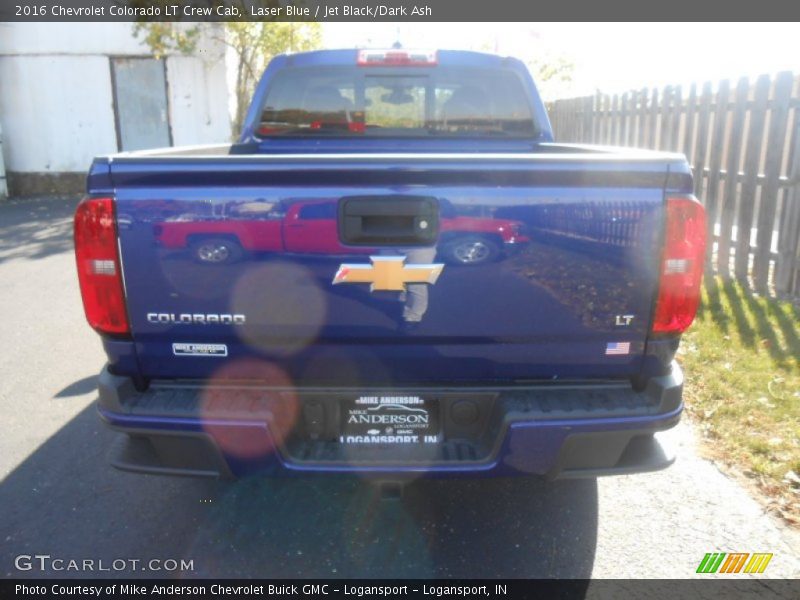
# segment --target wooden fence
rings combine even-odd
[[[710,242],[706,266],[725,277],[734,276],[760,292],[800,300],[800,81],[791,72],[782,72],[773,77],[764,74],[754,81],[744,78],[735,83],[723,81],[716,85],[668,86],[662,89],[644,89],[611,96],[599,93],[595,96],[557,100],[548,105],[556,141],[629,146],[681,152],[687,156],[695,174],[695,192],[707,208]]]

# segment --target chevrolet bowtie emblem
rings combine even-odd
[[[405,257],[388,257],[370,256],[371,265],[363,264],[341,264],[333,280],[332,284],[349,283],[371,283],[370,291],[405,291],[407,283],[421,283],[434,284],[444,268],[444,264],[405,264]]]

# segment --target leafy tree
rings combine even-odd
[[[158,22],[146,23],[138,22],[133,25],[135,37],[143,36],[143,41],[148,45],[155,56],[159,58],[173,52],[188,54],[194,52],[201,29],[199,25],[188,26],[183,24],[166,22]]]
[[[563,55],[551,53],[545,53],[525,62],[535,80],[538,88],[544,99],[550,99],[561,96],[570,91],[576,65],[568,58]]]
[[[235,88],[237,108],[233,124],[234,131],[240,131],[251,98],[256,85],[266,65],[273,56],[286,52],[299,52],[319,48],[321,41],[321,28],[319,23],[313,22],[306,23],[288,22],[232,22],[226,24],[225,37],[223,41],[236,53],[238,60]]]
[[[497,33],[487,33],[487,37],[473,45],[476,50],[490,53],[509,54],[519,57],[527,66],[536,83],[539,92],[545,100],[549,100],[572,95],[572,90],[576,67],[572,59],[567,55],[550,47],[542,41],[542,37],[536,26],[524,25],[514,29],[515,40],[527,40],[526,50],[505,52],[506,45]],[[511,45],[518,48],[519,42]]]
[[[210,38],[223,44],[232,50],[237,59],[234,89],[236,109],[232,124],[233,132],[240,132],[255,87],[267,63],[279,53],[313,50],[321,45],[321,28],[318,22],[248,22],[230,21],[222,25],[199,23],[192,24],[172,23],[135,23],[134,34],[141,37],[157,57],[176,52],[190,55],[196,51],[201,32],[205,32]]]

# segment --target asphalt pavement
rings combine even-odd
[[[135,475],[114,471],[105,460],[115,435],[101,426],[94,409],[96,375],[105,360],[98,338],[84,322],[72,254],[71,217],[76,198],[39,199],[0,203],[0,482],[0,571],[7,577],[47,576],[292,577],[522,577],[691,578],[706,552],[769,552],[775,554],[764,576],[796,578],[800,573],[800,534],[764,511],[750,493],[698,455],[690,426],[684,422],[671,435],[678,448],[678,463],[664,472],[643,475],[549,483],[528,479],[464,481],[416,481],[407,487],[401,499],[383,499],[375,487],[356,478],[249,479],[231,483]],[[27,571],[25,555],[49,555],[53,559],[92,561],[94,571],[41,569],[35,561]],[[168,559],[191,561],[188,570],[167,571]],[[152,559],[162,560],[160,571],[141,571]],[[125,560],[125,569],[114,571],[113,560]]]

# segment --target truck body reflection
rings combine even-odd
[[[155,225],[154,232],[158,244],[164,249],[189,250],[195,260],[204,264],[223,264],[235,262],[255,253],[284,253],[302,255],[356,256],[360,255],[385,254],[386,249],[346,246],[340,243],[337,226],[337,202],[329,200],[305,200],[292,202],[248,202],[227,207],[227,214],[215,216],[185,215],[169,218]],[[522,223],[514,220],[456,215],[448,203],[441,202],[440,238],[435,248],[424,249],[427,256],[457,265],[479,265],[504,258],[530,242],[522,230]]]

